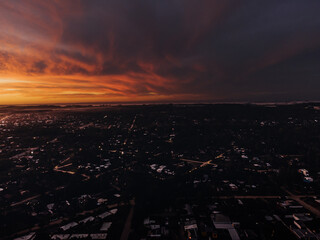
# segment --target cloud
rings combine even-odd
[[[177,100],[248,101],[305,100],[319,100],[319,84],[317,79],[320,74],[318,64],[320,45],[320,17],[318,13],[320,2],[314,0],[308,1],[288,0],[280,1],[272,0],[259,2],[253,1],[229,1],[211,0],[193,1],[189,0],[157,1],[140,0],[136,1],[54,1],[46,2],[35,0],[27,2],[16,0],[0,3],[0,23],[2,27],[0,31],[0,86],[3,93],[19,96],[20,101],[48,101],[49,96],[57,101],[80,101],[98,101]],[[18,79],[28,83],[28,87],[24,87]],[[0,103],[6,103],[7,97],[2,97]]]

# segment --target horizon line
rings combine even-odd
[[[298,101],[299,100],[295,101],[240,101],[151,101],[145,102],[141,101],[121,102],[93,102],[61,103],[48,103],[18,104],[0,104],[0,107],[5,107],[24,106],[28,107],[29,106],[60,106],[85,105],[95,105],[99,106],[106,105],[149,105],[192,105],[217,105],[222,104],[229,105],[233,104],[244,105],[248,104],[257,105],[284,105],[307,104],[319,104],[320,100],[304,100]]]

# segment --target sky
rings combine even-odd
[[[0,104],[38,104],[61,103],[110,102],[179,102],[183,101],[228,102],[236,101],[245,102],[309,101],[320,101],[320,0],[263,0],[259,1],[233,0],[113,0],[104,1],[96,0],[49,1],[35,0],[0,1]]]

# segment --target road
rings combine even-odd
[[[200,164],[200,168],[208,165],[213,165],[211,166],[217,167],[218,165],[214,163],[211,162],[214,160],[209,160],[205,162],[196,160],[193,160],[181,158],[180,160],[183,161],[187,162],[192,163]],[[215,159],[218,159],[223,157],[223,154],[221,154],[217,156],[216,155]]]
[[[33,196],[18,202],[14,203],[13,202],[10,206],[12,207],[20,205],[28,202],[32,200],[40,197],[42,195],[39,194],[34,196]]]
[[[73,165],[72,161],[71,163],[68,163],[64,165],[56,165],[53,170],[57,172],[60,172],[73,175],[77,173],[73,171],[63,170],[62,170],[63,168],[68,167]],[[86,181],[90,179],[90,176],[89,176],[85,174],[79,174],[85,179],[82,181]],[[70,157],[67,158],[60,163],[61,164],[62,164],[70,160],[72,158]]]
[[[289,198],[290,198],[296,201],[306,209],[313,213],[314,214],[318,217],[320,217],[320,210],[310,205],[301,199],[301,198],[306,197],[314,197],[312,196],[303,196],[295,195],[286,189],[282,189],[285,191],[289,194]]]
[[[129,132],[131,132],[133,128],[136,121],[137,116],[136,114],[131,125],[129,129]]]
[[[131,199],[133,200],[130,200],[131,208],[125,223],[123,231],[121,235],[121,236],[120,240],[127,240],[129,237],[131,230],[131,224],[133,216],[135,203],[135,199]]]
[[[212,160],[206,161],[206,162],[194,160],[186,159],[181,159],[179,160],[184,161],[190,163],[200,164],[200,166],[199,167],[195,167],[188,172],[190,173],[199,169],[200,168],[204,167],[208,165],[210,165],[216,168],[219,165],[212,163]]]
[[[131,125],[129,129],[128,130],[128,134],[131,132],[134,126],[136,121],[137,116],[136,114]],[[126,145],[128,140],[128,138],[125,139],[123,144]]]
[[[217,164],[212,163],[212,160],[206,161],[206,162],[194,160],[186,159],[181,159],[179,160],[184,161],[186,162],[200,164],[200,167],[207,166],[205,165],[210,165],[217,166]]]
[[[68,171],[59,169],[54,169],[54,171],[65,173],[73,175],[76,173],[72,171]]]

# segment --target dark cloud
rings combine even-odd
[[[33,68],[30,71],[34,73],[43,73],[47,67],[47,63],[46,65],[45,61],[41,60],[42,61],[38,61],[33,64]]]
[[[32,46],[41,46],[33,65],[29,68],[32,73],[62,75],[79,75],[99,78],[99,84],[121,91],[123,85],[123,94],[148,95],[152,92],[163,95],[192,95],[204,100],[245,101],[308,100],[319,100],[320,52],[320,1],[282,0],[255,1],[219,0],[177,0],[151,1],[147,0],[103,1],[91,1],[80,0],[71,2],[58,1],[48,4],[35,1],[28,3],[18,1],[0,6],[0,13],[4,13],[12,23],[11,28],[28,29],[8,32],[23,38],[23,46],[29,46],[33,36],[41,39],[40,43],[35,40]],[[47,37],[51,48],[45,48]],[[27,15],[24,19],[21,15],[25,10]],[[21,65],[24,60],[15,60]],[[48,15],[52,21],[44,20]],[[20,6],[14,11],[15,4]],[[7,65],[0,65],[1,70]],[[47,55],[41,56],[43,50]]]

